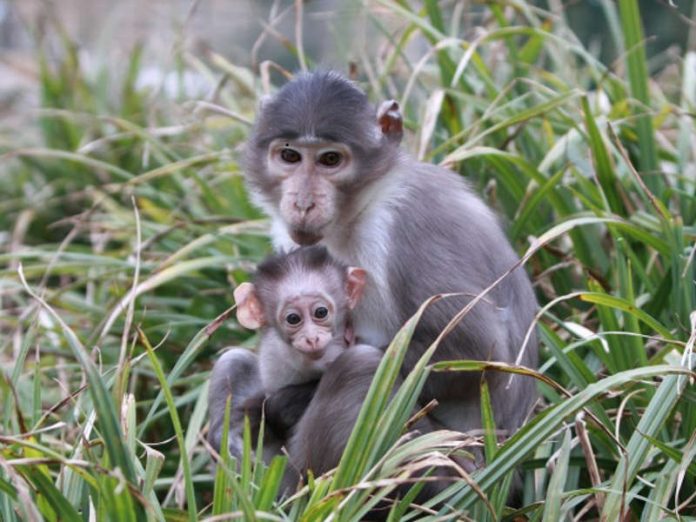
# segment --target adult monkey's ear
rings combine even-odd
[[[398,102],[394,100],[387,100],[380,105],[377,112],[377,122],[381,129],[383,136],[390,141],[400,142],[403,135],[403,120]]]
[[[260,302],[256,294],[254,284],[245,281],[234,290],[234,297],[237,305],[236,314],[238,322],[246,328],[255,330],[266,324],[266,319]]]
[[[348,306],[350,310],[354,309],[362,296],[367,279],[367,273],[364,269],[356,267],[349,267],[347,270],[346,291],[348,296]]]

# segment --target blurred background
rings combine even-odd
[[[143,45],[143,66],[138,79],[138,86],[163,85],[173,91],[175,83],[171,65],[181,50],[203,58],[209,50],[219,53],[232,63],[244,67],[255,67],[265,60],[271,60],[294,71],[297,63],[291,46],[295,39],[295,2],[291,0],[123,0],[116,2],[108,0],[0,0],[0,118],[18,117],[16,111],[37,105],[38,70],[35,63],[37,43],[53,49],[53,58],[58,59],[61,53],[60,36],[49,27],[57,23],[78,45],[83,65],[96,74],[101,67],[124,68],[135,45]],[[323,66],[346,70],[350,62],[361,62],[361,54],[376,52],[380,40],[370,17],[379,16],[381,25],[402,23],[389,9],[380,9],[379,2],[323,0],[302,1],[305,52]],[[694,0],[639,0],[646,35],[649,64],[653,73],[665,68],[687,49],[696,49],[696,42],[688,40],[689,28],[695,25]],[[554,0],[530,3],[554,6],[588,49],[608,65],[617,59],[617,43],[612,40],[610,24],[600,0]],[[488,14],[483,0],[440,1],[444,9],[460,12],[458,36],[474,36],[476,27],[483,25]],[[206,89],[206,81],[189,73],[186,78],[185,88],[189,96],[201,95]],[[370,8],[369,18],[365,6]]]

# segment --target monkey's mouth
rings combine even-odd
[[[322,349],[323,350],[319,350],[304,352],[303,354],[306,358],[312,361],[316,361],[322,358],[324,354],[324,350]]]
[[[302,246],[309,246],[313,245],[317,243],[321,240],[323,236],[316,231],[312,231],[297,229],[293,229],[289,232],[293,241]]]

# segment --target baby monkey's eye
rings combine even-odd
[[[328,309],[327,308],[322,306],[323,307],[318,307],[314,312],[314,314],[315,318],[319,319],[323,319],[327,317],[328,313]]]
[[[299,315],[295,313],[291,313],[287,315],[285,319],[287,323],[294,326],[300,323],[302,319],[301,319],[300,315]]]
[[[329,151],[324,153],[319,156],[318,161],[321,165],[329,167],[334,167],[338,165],[342,160],[342,156],[339,152],[333,151]]]
[[[280,155],[282,160],[287,163],[296,163],[301,161],[301,157],[300,153],[293,149],[289,148],[282,148]]]

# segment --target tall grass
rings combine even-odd
[[[267,222],[249,203],[240,174],[239,152],[271,65],[265,62],[260,73],[228,63],[220,56],[178,55],[178,75],[193,69],[210,81],[210,97],[198,100],[137,87],[143,49],[135,48],[122,75],[108,69],[87,73],[75,43],[57,26],[64,52],[58,63],[37,47],[41,106],[31,127],[0,149],[0,300],[0,362],[0,520],[182,520],[234,518],[246,520],[360,520],[401,482],[407,471],[449,463],[442,455],[461,453],[473,442],[484,444],[488,466],[471,475],[455,468],[462,477],[437,498],[419,507],[411,504],[418,486],[391,507],[390,520],[470,518],[479,521],[525,516],[534,520],[629,520],[683,519],[696,513],[696,396],[693,349],[696,342],[696,179],[695,130],[696,54],[688,51],[678,60],[680,89],[667,89],[659,74],[649,78],[637,1],[601,2],[623,54],[611,67],[600,63],[573,34],[556,2],[552,13],[525,1],[491,3],[476,7],[482,26],[463,35],[459,27],[460,8],[428,0],[416,9],[410,2],[379,0],[362,7],[365,21],[376,33],[374,49],[359,63],[360,78],[373,99],[399,97],[409,131],[407,148],[428,161],[441,162],[462,173],[506,221],[510,237],[534,281],[542,308],[537,316],[543,363],[537,372],[514,366],[471,361],[430,364],[427,353],[390,403],[386,399],[418,315],[407,323],[391,344],[338,469],[322,477],[312,477],[294,496],[276,499],[285,460],[279,456],[267,468],[252,457],[258,445],[246,430],[244,459],[234,464],[223,451],[214,477],[210,469],[211,451],[205,441],[207,374],[221,347],[256,343],[231,319],[232,289],[269,250]],[[403,430],[425,378],[432,372],[482,370],[534,375],[542,398],[531,421],[505,443],[496,439],[486,390],[482,394],[486,435],[478,442],[463,434],[440,432],[417,437]],[[521,470],[523,493],[518,507],[507,506],[514,470]],[[300,63],[313,61],[298,42],[288,43]]]

